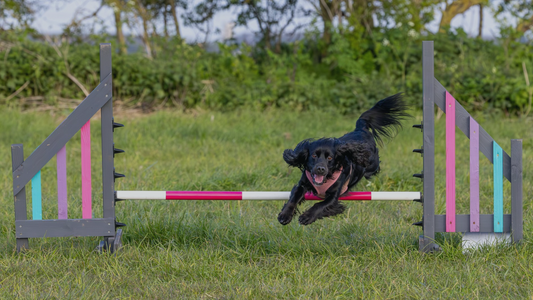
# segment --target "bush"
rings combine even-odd
[[[421,40],[435,40],[435,77],[469,110],[496,110],[513,113],[525,112],[530,105],[531,87],[527,86],[523,69],[533,70],[532,55],[527,44],[517,42],[510,32],[498,41],[486,41],[469,37],[462,31],[422,36],[404,24],[405,27],[376,31],[369,37],[356,32],[335,33],[326,53],[319,51],[318,35],[310,33],[302,40],[284,45],[280,54],[262,51],[248,45],[232,45],[218,44],[218,52],[209,52],[199,47],[176,40],[160,40],[156,46],[157,55],[151,60],[140,52],[123,55],[113,54],[114,97],[127,105],[154,108],[165,106],[177,106],[185,109],[199,107],[221,110],[231,110],[244,105],[261,109],[276,107],[298,110],[332,110],[343,113],[350,113],[368,107],[377,100],[398,92],[404,92],[407,100],[415,106],[420,106],[422,94],[421,61]],[[9,105],[30,105],[34,102],[56,105],[69,99],[81,99],[86,97],[75,78],[90,92],[99,83],[99,57],[97,43],[103,40],[114,40],[110,37],[96,37],[84,42],[64,42],[57,46],[4,32],[0,52],[0,102]],[[17,96],[12,93],[27,85]]]

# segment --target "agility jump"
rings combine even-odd
[[[236,191],[116,191],[116,201],[125,200],[234,200],[238,201],[243,200],[288,200],[290,196],[290,192],[277,192],[269,191],[265,192],[251,191],[244,191],[240,192]],[[340,200],[357,201],[409,201],[420,200],[420,192],[349,192],[348,195],[339,198]],[[316,196],[311,193],[307,193],[304,200],[324,200]]]
[[[124,125],[114,122],[112,103],[111,44],[100,44],[100,83],[91,93],[25,161],[22,144],[11,145],[17,252],[29,247],[28,238],[84,236],[102,236],[103,240],[97,248],[102,251],[116,252],[121,248],[122,223],[116,222],[115,205],[117,201],[132,200],[287,200],[291,192],[252,192],[198,191],[114,191],[115,178],[125,177],[114,170],[114,156],[125,151],[115,148],[113,141],[114,129]],[[423,192],[351,192],[339,200],[370,201],[413,201],[423,203],[423,220],[414,224],[423,227],[423,234],[419,239],[419,250],[424,253],[439,250],[439,246],[435,243],[435,232],[492,233],[510,233],[513,242],[519,242],[522,238],[522,140],[511,140],[511,157],[506,153],[445,89],[434,77],[433,71],[434,61],[433,42],[425,41],[423,45],[423,120],[421,124],[412,126],[423,130],[423,148],[413,150],[423,156],[423,172],[413,175],[423,180]],[[82,219],[68,219],[66,173],[66,143],[81,129],[82,179]],[[470,215],[455,215],[455,126],[459,127],[470,140],[470,179]],[[435,104],[446,113],[446,215],[435,215],[435,203],[434,108]],[[90,118],[101,109],[103,218],[92,218],[90,142]],[[42,220],[42,211],[40,183],[41,175],[40,170],[57,154],[58,219]],[[479,215],[479,150],[483,153],[494,166],[494,213],[489,215]],[[512,214],[503,214],[503,176],[511,182]],[[32,219],[28,221],[25,185],[32,181]],[[311,194],[306,194],[305,200],[323,200]]]

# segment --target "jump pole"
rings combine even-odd
[[[243,200],[288,200],[291,192],[277,191],[116,191],[116,201],[125,200],[234,200],[238,201]],[[347,196],[341,197],[338,200],[361,201],[420,201],[421,192],[349,192]],[[322,200],[322,199],[308,192],[305,196],[305,200]]]

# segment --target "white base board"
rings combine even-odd
[[[462,243],[463,251],[472,250],[478,249],[480,246],[485,245],[493,246],[502,243],[511,243],[510,233],[475,233],[469,232],[471,233],[464,233],[462,239]]]

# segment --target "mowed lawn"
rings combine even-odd
[[[26,158],[43,141],[67,114],[24,113],[4,108],[0,113],[0,164],[1,168],[0,227],[0,299],[319,299],[388,298],[401,299],[431,298],[442,299],[530,298],[533,294],[533,215],[531,182],[533,119],[477,116],[479,122],[509,154],[511,138],[523,138],[524,166],[524,242],[520,245],[490,247],[463,255],[459,234],[438,234],[437,240],[444,250],[438,254],[422,255],[418,252],[418,239],[422,228],[410,225],[422,219],[422,204],[413,202],[350,202],[344,215],[319,221],[309,226],[301,226],[295,221],[286,226],[279,225],[276,218],[284,202],[176,201],[123,201],[116,204],[117,220],[124,223],[123,250],[116,256],[93,252],[99,241],[99,237],[30,239],[30,250],[22,254],[15,253],[15,231],[12,186],[10,144],[23,142]],[[299,178],[300,170],[288,168],[282,158],[283,149],[294,147],[301,139],[312,137],[339,136],[353,129],[358,115],[341,115],[318,112],[298,113],[280,109],[261,112],[244,110],[228,113],[201,111],[185,113],[173,110],[144,115],[121,113],[114,117],[126,127],[115,130],[115,147],[126,150],[126,154],[117,154],[115,161],[116,171],[128,177],[116,180],[116,190],[186,190],[289,191]],[[411,150],[422,146],[422,133],[410,125],[421,122],[421,112],[413,111],[414,118],[405,123],[404,129],[381,149],[382,172],[369,181],[363,180],[357,189],[367,191],[421,191],[421,181],[411,175],[422,171],[422,157]],[[81,218],[80,138],[78,133],[67,145],[68,164],[69,218]],[[467,215],[469,210],[468,140],[457,130],[457,212]],[[444,214],[445,181],[444,116],[436,124],[437,213]],[[101,189],[100,126],[98,120],[92,122],[93,152],[93,217],[101,217]],[[57,218],[55,157],[42,169],[44,220]],[[481,213],[492,213],[492,167],[481,154]],[[510,213],[510,183],[504,185],[505,213]],[[31,205],[28,201],[28,216],[31,217]],[[302,209],[313,204],[307,201]],[[29,184],[26,189],[31,200]]]

